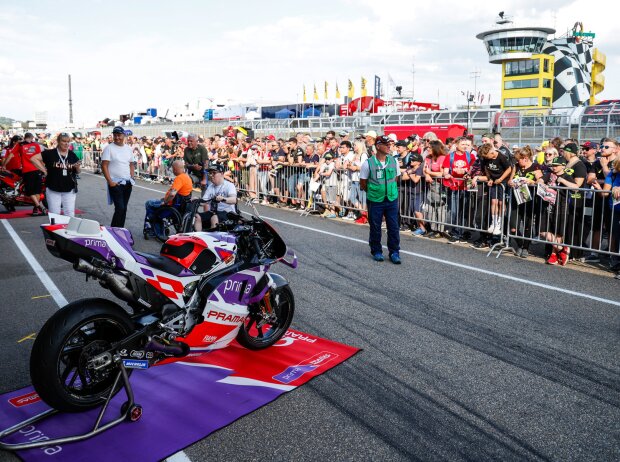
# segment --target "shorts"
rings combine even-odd
[[[41,174],[38,170],[36,171],[28,172],[23,174],[24,190],[26,195],[35,195],[41,193],[42,181]]]
[[[206,224],[206,227],[211,227],[210,223],[211,217],[215,214],[217,215],[219,223],[221,223],[227,220],[228,220],[228,212],[221,211],[215,212],[207,211],[209,212],[204,212],[198,213],[202,221],[203,225],[203,228]]]
[[[489,197],[490,199],[494,199],[503,200],[505,195],[505,189],[504,185],[500,184],[501,185],[493,185],[489,187]]]
[[[338,187],[336,186],[331,186],[323,185],[324,191],[325,189],[326,199],[327,203],[335,203],[337,198],[337,193]]]

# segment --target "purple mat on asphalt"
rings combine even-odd
[[[17,452],[24,461],[156,461],[175,453],[273,400],[282,394],[301,385],[354,355],[359,349],[294,331],[289,331],[279,345],[263,351],[248,351],[235,343],[226,349],[185,358],[180,362],[154,367],[146,371],[135,371],[131,379],[136,401],[145,409],[142,418],[136,423],[125,422],[85,441]],[[87,431],[92,427],[97,414],[96,410],[78,414],[60,414],[26,428],[4,440],[12,443],[36,440],[40,438],[54,438]],[[0,427],[6,428],[49,408],[28,387],[0,396]],[[103,422],[109,421],[116,417],[122,403],[127,399],[122,390],[114,399]]]

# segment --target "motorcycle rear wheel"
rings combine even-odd
[[[45,324],[35,339],[30,360],[30,375],[35,390],[48,405],[63,412],[81,412],[101,405],[109,394],[119,369],[112,364],[98,371],[94,371],[86,367],[89,359],[109,349],[112,343],[116,342],[129,335],[134,329],[133,323],[122,307],[101,299],[84,299],[69,304],[55,313]],[[112,394],[116,394],[121,388],[120,382]]]
[[[288,329],[292,321],[294,313],[295,306],[293,293],[288,286],[283,286],[270,291],[270,299],[273,312],[271,319],[265,322],[263,318],[265,311],[264,301],[261,301],[260,308],[257,313],[250,313],[245,321],[241,326],[236,339],[243,346],[251,350],[259,350],[271,346],[281,339]],[[260,322],[264,322],[262,326]]]

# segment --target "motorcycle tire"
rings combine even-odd
[[[35,339],[30,360],[30,373],[33,386],[43,401],[53,408],[66,412],[81,412],[101,405],[109,394],[119,370],[113,363],[96,372],[85,367],[90,358],[107,350],[113,343],[126,337],[134,331],[133,323],[127,314],[120,306],[103,299],[94,298],[80,300],[70,303],[55,313],[45,324]],[[112,395],[120,390],[122,385],[120,381]]]
[[[275,319],[269,321],[258,329],[257,324],[261,319],[262,309],[259,309],[257,313],[250,313],[245,322],[241,326],[236,339],[242,346],[251,350],[258,350],[266,348],[274,344],[279,341],[289,328],[293,318],[295,306],[293,294],[289,286],[283,286],[271,291],[270,295],[271,299],[271,304],[275,317]],[[262,328],[268,325],[268,329],[265,333]],[[261,301],[261,308],[264,303],[265,302]]]

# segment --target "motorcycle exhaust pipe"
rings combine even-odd
[[[145,351],[154,351],[159,352],[176,357],[183,357],[187,355],[190,350],[189,346],[185,343],[181,342],[176,342],[165,344],[159,341],[152,337],[148,337],[148,342],[145,347]]]
[[[96,267],[82,259],[80,259],[73,265],[76,271],[84,273],[102,281],[113,294],[122,300],[129,302],[134,302],[135,300],[132,291],[127,286],[128,280],[125,276],[118,275],[101,268]]]

